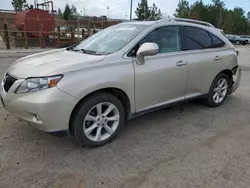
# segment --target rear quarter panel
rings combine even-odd
[[[226,70],[230,70],[237,65],[237,57],[236,53],[233,49],[229,48],[224,48],[220,49],[213,49],[194,51],[190,53],[190,50],[186,57],[188,64],[188,76],[187,85],[186,96],[194,96],[196,95],[207,94],[214,79],[221,71]],[[221,60],[216,61],[213,59],[217,56],[218,56],[222,58]]]

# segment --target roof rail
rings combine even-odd
[[[191,19],[179,18],[170,18],[169,21],[176,21],[187,22],[199,24],[204,25],[206,26],[215,28],[212,24],[207,22],[196,20]]]

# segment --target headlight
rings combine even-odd
[[[33,92],[49,88],[53,87],[57,86],[56,85],[63,76],[64,75],[56,75],[58,76],[44,77],[32,78],[28,78],[22,82],[20,86],[16,89],[16,93],[18,94],[22,93]]]

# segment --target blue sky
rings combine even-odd
[[[82,14],[93,15],[98,16],[103,15],[107,15],[109,11],[109,16],[113,18],[123,18],[123,19],[127,17],[128,19],[129,11],[130,0],[52,0],[54,1],[55,9],[62,8],[64,8],[66,2],[69,4],[73,4],[77,7],[78,11],[82,13]],[[149,5],[151,5],[154,1],[156,4],[162,11],[165,15],[172,15],[174,12],[177,6],[178,2],[178,0],[148,0]],[[233,8],[236,6],[244,8],[246,12],[250,11],[250,0],[224,0],[225,3],[227,8]],[[13,9],[11,4],[11,0],[1,0],[0,10],[1,9]],[[140,0],[133,0],[133,13],[135,9],[137,5],[137,4]],[[211,3],[211,0],[203,0],[205,4],[206,3]],[[27,0],[28,3],[33,3],[33,0]],[[197,0],[191,0],[188,2],[192,3],[196,1]],[[108,5],[110,8],[108,12],[107,10]],[[39,0],[39,2],[43,2],[43,0]]]

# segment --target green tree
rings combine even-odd
[[[180,0],[177,6],[177,8],[174,15],[175,17],[184,18],[189,18],[190,14],[190,10],[189,3],[187,0]]]
[[[245,13],[243,9],[239,7],[237,7],[233,9],[233,24],[234,28],[232,29],[233,33],[238,34],[246,34],[248,30],[248,25],[249,27],[247,19],[245,16]]]
[[[157,19],[161,19],[163,16],[163,14],[160,9],[158,9],[157,18]]]
[[[150,17],[150,11],[149,9],[147,0],[141,0],[140,4],[139,2],[137,8],[135,12],[136,16],[137,16],[138,20],[148,20]]]
[[[192,4],[190,6],[187,0],[179,0],[179,3],[176,10],[175,15],[177,17],[186,18],[197,19],[208,22],[214,25],[215,27],[223,29],[225,33],[238,34],[245,34],[249,33],[250,35],[250,12],[247,17],[246,15],[245,17],[245,12],[242,8],[238,7],[234,8],[233,10],[229,10],[225,8],[225,4],[223,1],[219,0],[212,0],[212,4],[204,4],[203,0],[198,0]]]
[[[34,9],[34,6],[33,5],[25,4],[24,6],[25,10],[30,10]]]
[[[162,18],[162,14],[160,8],[159,10],[155,3],[150,7],[149,8],[147,0],[141,0],[140,4],[139,2],[137,8],[135,12],[136,16],[137,16],[138,20],[156,20]]]
[[[76,7],[73,5],[71,5],[71,7],[67,4],[66,4],[63,14],[63,18],[66,20],[76,20],[79,15],[80,15],[77,11]]]
[[[236,34],[242,34],[247,33],[249,25],[248,24],[247,20],[244,15],[244,12],[242,8],[234,8],[234,10],[230,10],[226,13],[222,27],[225,32]]]
[[[63,14],[63,15],[64,20],[69,20],[71,15],[71,10],[69,5],[67,4],[66,3],[65,8]]]
[[[59,18],[63,18],[63,14],[61,9],[59,8],[57,11],[57,17]]]
[[[214,19],[211,21],[213,25],[214,25],[219,28],[222,26],[223,22],[223,17],[225,17],[226,10],[225,7],[225,3],[223,1],[219,0],[212,0],[213,4],[211,7],[211,12],[209,16],[212,16],[210,17]]]
[[[14,8],[15,12],[18,12],[22,11],[25,7],[26,5],[27,7],[27,3],[26,0],[12,0],[12,5]]]
[[[160,8],[159,10],[155,4],[154,2],[152,7],[150,7],[149,12],[150,12],[150,16],[149,20],[157,20],[162,18],[162,14]]]
[[[76,20],[79,15],[80,17],[80,15],[77,11],[76,7],[73,5],[71,7],[71,18],[72,20]]]
[[[232,34],[234,33],[234,14],[232,10],[228,10],[230,11],[227,11],[225,17],[224,16],[224,21],[222,27],[222,28],[224,31],[224,32]]]
[[[208,12],[208,8],[207,7],[203,2],[204,1],[198,1],[196,2],[192,5],[190,9],[190,13],[189,13],[191,18],[201,20],[207,20],[209,16]]]

